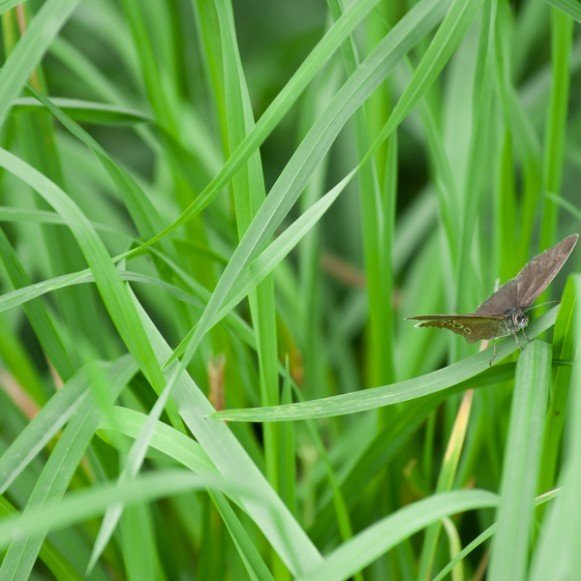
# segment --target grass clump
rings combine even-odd
[[[579,8],[571,1],[425,0],[392,3],[375,0],[298,5],[189,1],[165,2],[49,0],[43,3],[0,0],[3,58],[0,87],[0,577],[119,578],[385,579],[544,578],[557,568],[570,578],[577,569],[579,460],[578,277],[575,252],[548,292],[562,304],[540,312],[526,330],[531,343],[521,351],[511,337],[499,341],[492,367],[492,346],[479,352],[450,333],[416,329],[403,318],[416,314],[470,312],[534,255],[581,227],[574,186],[579,169],[577,92]]]

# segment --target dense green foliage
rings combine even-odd
[[[581,553],[581,365],[576,364],[581,318],[578,248],[542,300],[562,297],[560,306],[538,308],[526,332],[531,342],[521,351],[511,337],[498,341],[492,367],[492,346],[475,347],[448,332],[414,328],[405,315],[470,311],[540,251],[580,228],[581,116],[579,82],[581,47],[574,34],[581,12],[577,0],[366,0],[315,2],[200,0],[43,0],[0,0],[2,51],[0,93],[0,579],[54,578],[63,579],[454,579],[550,579],[557,568],[564,579],[579,576]]]

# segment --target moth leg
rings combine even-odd
[[[492,364],[494,361],[496,357],[496,338],[494,338],[493,341],[493,355],[489,362],[489,367],[493,365]]]
[[[513,336],[520,350],[524,349],[523,348],[518,338],[518,336],[516,332],[515,333],[514,331]]]
[[[530,344],[530,340],[527,335],[523,327],[522,332],[523,334],[526,339],[528,345],[529,342]]]

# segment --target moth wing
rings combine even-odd
[[[507,319],[500,315],[493,316],[461,315],[421,315],[407,318],[413,320],[419,321],[417,327],[431,327],[447,329],[465,338],[469,343],[473,343],[483,340],[490,339],[504,335],[506,333],[499,333],[500,323]]]
[[[511,309],[515,308],[518,304],[517,300],[518,294],[518,287],[517,278],[512,279],[502,286],[492,295],[477,307],[475,314],[481,316],[498,315],[502,314]]]
[[[577,242],[578,238],[578,234],[574,234],[569,236],[557,244],[530,260],[519,273],[516,278],[517,284],[517,304],[523,309],[528,308],[551,282],[559,272],[569,257]]]

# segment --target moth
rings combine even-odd
[[[491,296],[480,305],[473,314],[429,315],[420,315],[406,318],[418,321],[417,327],[434,327],[447,329],[462,336],[470,343],[512,335],[520,347],[517,333],[525,328],[529,321],[526,313],[536,299],[557,275],[569,257],[577,242],[579,234],[572,234],[557,244],[531,259],[515,277],[502,286]]]

